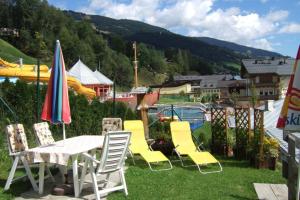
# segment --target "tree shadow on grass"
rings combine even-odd
[[[224,167],[228,167],[245,168],[251,168],[250,162],[246,160],[237,160],[234,158],[230,158],[220,157],[219,160],[222,166]]]
[[[230,195],[233,199],[240,200],[257,200],[257,198],[252,198],[244,197],[237,195]]]
[[[16,196],[20,196],[23,193],[31,189],[32,187],[30,181],[28,179],[24,180],[21,179],[15,182],[10,185],[10,189],[6,191],[0,191],[5,194],[10,194],[16,197]],[[2,179],[1,177],[0,182],[0,188],[3,189],[6,183],[6,179]]]

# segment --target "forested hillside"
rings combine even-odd
[[[19,36],[9,35],[1,35],[2,39],[8,42],[26,54],[35,58],[39,58],[46,62],[51,63],[56,38],[61,41],[63,51],[66,64],[69,69],[79,58],[93,70],[101,63],[101,71],[110,78],[116,80],[117,84],[128,88],[132,86],[133,78],[133,69],[132,62],[133,58],[132,41],[138,41],[138,57],[141,83],[150,84],[157,84],[158,80],[163,82],[163,77],[170,77],[177,73],[181,74],[196,73],[202,74],[223,73],[240,73],[235,66],[239,65],[240,61],[245,55],[239,54],[229,49],[210,45],[195,38],[191,38],[175,34],[162,28],[131,20],[115,20],[107,17],[87,15],[69,11],[62,11],[48,4],[47,0],[0,0],[0,28],[8,28],[15,29],[19,32]],[[152,74],[153,79],[149,79],[149,74]]]
[[[226,72],[235,72],[232,66],[240,65],[240,59],[247,57],[262,57],[267,56],[271,57],[276,56],[281,56],[279,53],[249,47],[229,42],[206,37],[188,37],[176,34],[162,28],[134,20],[120,19],[118,20],[107,17],[96,15],[89,15],[72,11],[64,11],[77,20],[87,20],[94,24],[98,31],[111,36],[115,35],[129,41],[136,41],[145,43],[149,45],[152,45],[156,48],[169,52],[173,49],[181,49],[181,51],[186,51],[189,56],[188,62],[186,69],[201,72],[199,73]],[[205,62],[206,67],[202,67]],[[167,57],[169,61],[171,59]]]
[[[65,60],[67,67],[69,67],[76,62],[79,57],[93,69],[95,69],[99,60],[102,62],[102,68],[105,74],[112,78],[114,69],[120,73],[116,73],[117,82],[130,86],[132,81],[132,76],[125,76],[122,74],[132,74],[132,66],[129,58],[123,54],[117,52],[110,49],[105,39],[99,34],[97,34],[89,23],[84,21],[80,22],[76,22],[73,18],[67,16],[61,11],[53,7],[48,5],[47,1],[33,0],[5,0],[0,2],[0,27],[16,28],[19,32],[19,37],[1,37],[8,41],[22,51],[27,54],[45,61],[51,61],[56,38],[60,40],[62,45]]]

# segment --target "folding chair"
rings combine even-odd
[[[53,144],[55,141],[49,128],[49,124],[46,122],[41,122],[39,123],[35,123],[33,126],[34,133],[36,137],[37,144],[40,146],[43,146]],[[53,166],[58,167],[59,170],[62,176],[62,181],[65,182],[66,175],[65,175],[67,170],[65,167],[57,165],[50,165]],[[53,182],[55,182],[55,181],[48,166],[46,166],[47,173],[49,174]]]
[[[28,146],[27,139],[25,133],[24,128],[22,124],[12,124],[14,125],[9,125],[6,127],[7,141],[9,153],[13,160],[13,164],[7,180],[5,185],[4,190],[8,190],[10,187],[11,183],[15,182],[16,181],[25,177],[28,177],[31,183],[34,190],[38,192],[38,188],[35,180],[31,172],[30,167],[38,167],[38,165],[31,164],[32,160],[30,156],[26,153],[26,150],[28,150]],[[25,176],[16,178],[14,180],[14,175],[17,168],[25,168],[26,174]],[[53,180],[54,180],[52,175],[49,169],[47,168],[49,170],[47,170],[52,179]],[[30,163],[31,165],[28,164]]]
[[[13,160],[13,164],[7,180],[5,185],[4,190],[8,190],[10,187],[11,183],[24,177],[25,176],[14,179],[14,175],[17,168],[25,168],[26,172],[26,176],[28,176],[34,190],[38,192],[38,188],[36,183],[31,172],[28,162],[31,162],[29,156],[24,152],[29,149],[28,148],[27,140],[25,135],[24,128],[22,124],[15,124],[13,125],[9,125],[6,127],[7,141],[9,153]]]
[[[49,128],[49,126],[47,122],[40,122],[42,123],[37,123],[33,125],[34,132],[37,140],[37,143],[42,146],[44,145],[48,145],[53,143],[56,141],[53,138],[52,134]]]
[[[101,154],[100,160],[98,160],[93,156],[86,153],[82,154],[85,158],[85,164],[81,175],[80,184],[80,191],[82,190],[84,181],[86,175],[87,167],[89,167],[89,172],[91,176],[95,195],[97,200],[100,200],[101,195],[111,192],[119,190],[123,190],[126,196],[128,195],[126,183],[123,169],[123,165],[128,146],[130,139],[131,133],[124,131],[118,131],[114,132],[109,132],[105,134],[104,143]],[[107,188],[109,177],[113,172],[118,172],[121,180],[121,184],[113,187]],[[101,176],[106,175],[105,179],[101,182],[96,179]],[[103,187],[99,190],[99,185],[103,183]]]
[[[188,156],[195,164],[196,165],[189,165],[192,166],[197,166],[200,172],[200,173],[204,174],[211,173],[220,172],[222,171],[222,167],[219,161],[212,155],[208,152],[201,151],[199,147],[196,147],[192,139],[192,136],[189,122],[183,121],[179,121],[181,122],[172,122],[170,123],[172,139],[175,148],[174,150],[179,158],[183,167],[189,167],[186,165],[184,165],[183,158],[184,156]],[[218,164],[220,170],[204,172],[205,171],[201,170],[201,166],[204,166],[210,164]]]
[[[102,123],[102,135],[104,135],[110,131],[121,131],[122,129],[122,119],[120,118],[103,118]]]
[[[129,120],[124,122],[124,130],[132,132],[132,134],[129,149],[132,154],[132,155],[137,154],[141,155],[142,157],[147,163],[150,169],[150,170],[155,171],[168,170],[172,169],[172,165],[168,158],[163,154],[159,151],[152,151],[149,147],[145,139],[143,122],[140,120]],[[168,162],[170,166],[169,168],[159,170],[155,170],[151,167],[151,163],[158,163],[161,162]]]

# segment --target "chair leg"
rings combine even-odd
[[[9,189],[11,184],[14,177],[15,172],[19,161],[19,156],[16,156],[14,160],[13,165],[9,174],[9,176],[7,180],[5,185],[4,190],[8,190]]]
[[[106,186],[107,186],[110,175],[110,173],[108,173],[107,175],[106,173],[105,182],[103,186],[104,189]]]
[[[37,191],[39,190],[35,180],[34,179],[34,178],[29,167],[27,160],[22,156],[21,158],[20,158],[23,164],[29,179],[32,185],[34,190]]]
[[[46,165],[46,169],[47,173],[50,177],[52,182],[55,183],[55,180],[50,170],[48,165]]]
[[[221,162],[218,162],[219,168],[219,170],[213,171],[208,171],[206,172],[202,171],[199,165],[197,165],[198,168],[200,173],[205,174],[214,173],[218,173],[223,171],[222,167],[220,163]]]
[[[83,188],[83,186],[85,179],[86,174],[88,165],[88,160],[85,160],[83,168],[81,174],[80,182],[79,189],[79,194],[80,194]]]
[[[132,159],[134,166],[135,164],[134,157],[133,153],[129,150],[128,151]]]
[[[169,160],[167,161],[170,166],[169,168],[160,169],[158,170],[152,168],[150,163],[147,162],[148,165],[151,171],[162,171],[171,170],[173,167],[170,161]]]
[[[124,192],[127,197],[128,193],[126,182],[123,168],[121,168],[119,173],[120,173],[121,182],[124,189]]]
[[[96,196],[96,200],[100,200],[100,194],[98,190],[98,185],[96,176],[95,171],[94,167],[93,169],[93,164],[94,163],[90,162],[90,172],[92,179],[94,190],[94,192]]]

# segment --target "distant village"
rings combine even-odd
[[[258,101],[277,100],[281,98],[285,95],[288,86],[289,78],[292,73],[292,67],[295,60],[292,58],[266,58],[264,59],[243,59],[241,62],[241,66],[240,75],[223,74],[207,75],[180,75],[174,76],[173,80],[160,85],[154,85],[150,86],[151,90],[157,92],[161,95],[187,95],[195,102],[206,102],[208,97],[214,97],[218,102],[227,103],[233,100],[237,101],[240,104],[249,103],[251,97],[255,96]],[[112,96],[113,85],[113,81],[104,76],[101,72],[97,70],[94,72],[89,69],[80,59],[69,71],[68,74],[76,78],[85,86],[94,89],[97,96],[101,99],[106,99]],[[122,95],[127,95],[130,93],[126,94],[122,93]],[[116,95],[121,95],[121,92]]]
[[[160,94],[187,94],[195,101],[202,101],[207,96],[215,96],[220,101],[225,102],[234,98],[240,102],[249,101],[250,97],[255,95],[259,101],[270,100],[277,100],[284,96],[286,92],[290,76],[292,73],[292,68],[294,59],[290,58],[270,58],[266,59],[242,59],[241,66],[240,75],[223,74],[211,75],[202,75],[196,76],[192,75],[182,76],[183,75],[174,76],[174,80],[165,84],[150,86],[155,90],[160,91]]]

